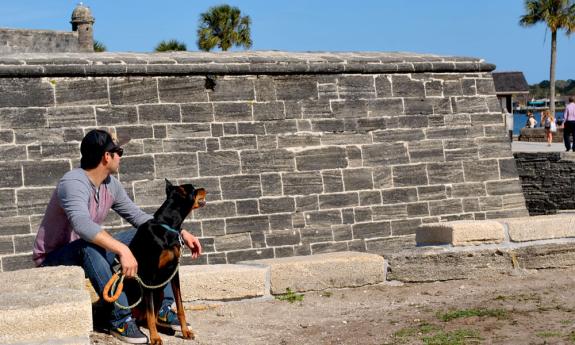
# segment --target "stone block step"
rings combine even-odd
[[[575,237],[575,215],[571,214],[562,214],[556,215],[537,216],[525,218],[519,218],[501,219],[503,223],[507,224],[509,232],[509,237],[512,242],[521,242],[562,238]]]
[[[246,298],[260,297],[269,295],[269,268],[236,264],[237,265],[231,264],[227,265],[180,266],[180,275],[182,298],[184,302],[199,300],[232,300]]]
[[[70,340],[75,338],[78,344],[87,340],[92,329],[92,315],[90,299],[88,292],[84,290],[59,288],[55,289],[44,289],[33,292],[5,292],[0,295],[0,344],[39,344],[50,339],[50,343],[61,344],[71,344]]]
[[[285,293],[287,288],[300,292],[333,288],[354,287],[385,282],[386,275],[383,257],[379,255],[354,252],[338,252],[333,253],[305,256],[247,261],[241,262],[244,264],[265,266],[270,268],[270,288],[272,294],[278,294]]]
[[[57,290],[62,289],[68,289],[83,290],[85,286],[84,270],[80,267],[70,266],[60,266],[56,267],[50,267],[26,269],[0,273],[2,284],[0,284],[0,294],[8,292],[33,292],[45,289]]]
[[[505,229],[503,225],[496,221],[453,221],[451,222],[435,223],[425,224],[418,227],[416,231],[416,241],[417,245],[435,245],[450,244],[454,246],[460,246],[491,243],[499,243],[505,241]]]
[[[514,243],[542,240],[562,239],[575,237],[575,214],[569,213],[564,214],[502,219],[496,220],[474,221],[459,221],[424,224],[417,228],[415,240],[418,246],[435,245],[446,245],[460,246],[507,242]],[[506,228],[508,233],[508,239],[506,239]]]
[[[0,344],[12,344],[89,345],[89,335],[92,330],[92,321],[91,302],[89,294],[85,289],[84,270],[80,267],[60,266],[56,267],[36,268],[0,273],[0,329]]]

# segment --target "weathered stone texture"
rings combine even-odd
[[[46,80],[39,78],[0,78],[0,89],[2,92],[2,96],[0,99],[0,107],[46,107],[53,106],[55,102],[52,85]]]
[[[166,78],[158,78],[158,85],[160,101],[164,103],[179,103],[202,102],[208,102],[208,94],[204,86],[205,79],[201,77],[168,77]]]
[[[55,88],[55,97],[57,105],[62,106],[85,105],[85,104],[94,105],[100,104],[103,105],[107,105],[109,100],[108,89],[108,83],[105,78],[67,79],[63,79],[58,78],[50,80]]]
[[[575,209],[575,191],[573,188],[572,177],[575,173],[575,158],[572,153],[562,153],[555,152],[551,153],[514,153],[514,161],[506,161],[500,160],[499,165],[502,172],[502,178],[511,178],[516,165],[516,170],[520,178],[521,188],[525,197],[525,203],[530,215],[535,215],[554,214],[561,210],[571,210]]]
[[[489,72],[494,67],[475,59],[389,53],[281,53],[240,52],[223,54],[181,53],[159,57],[144,54],[92,55],[73,58],[83,65],[68,65],[69,57],[48,56],[26,57],[12,68],[1,62],[3,77],[0,81],[0,188],[0,253],[4,270],[25,267],[33,237],[59,176],[79,164],[79,145],[84,134],[93,128],[108,129],[122,139],[130,138],[117,176],[135,202],[151,213],[164,201],[164,177],[177,184],[189,182],[208,189],[207,206],[194,211],[185,225],[201,239],[206,255],[196,264],[232,263],[245,260],[315,254],[336,251],[388,251],[402,247],[420,224],[459,219],[487,219],[519,215],[526,212],[516,171],[521,171],[524,191],[526,181],[546,187],[529,187],[528,205],[557,202],[541,194],[553,180],[537,180],[537,170],[555,165],[553,179],[570,175],[569,162],[515,162],[506,143],[504,125]],[[105,221],[115,231],[128,225],[116,216]],[[553,199],[563,195],[566,208],[572,190],[564,187]]]
[[[180,109],[178,105],[165,104],[157,105],[142,105],[138,107],[139,117],[139,122],[143,124],[171,123],[175,122],[177,123],[181,122]]]
[[[70,170],[70,163],[67,161],[47,161],[43,162],[24,162],[22,166],[24,174],[24,186],[38,186],[55,185],[62,175]]]
[[[111,78],[109,82],[110,102],[113,105],[141,104],[152,103],[159,103],[158,97],[157,80],[153,78],[146,78],[132,77],[130,78]]]
[[[81,127],[94,126],[96,125],[96,118],[94,108],[85,106],[83,107],[62,107],[48,108],[47,113],[48,127],[52,128],[59,127],[77,126]]]
[[[274,150],[261,149],[259,150],[248,150],[240,152],[243,173],[261,173],[287,171],[294,171],[295,165],[294,157],[293,153],[282,149]]]
[[[301,171],[312,170],[334,169],[347,167],[346,153],[344,148],[337,147],[327,147],[329,148],[307,150],[296,154],[296,163],[297,169]]]

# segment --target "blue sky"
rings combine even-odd
[[[252,19],[253,50],[316,51],[398,51],[479,57],[497,65],[497,71],[523,71],[530,84],[549,78],[550,34],[542,23],[530,29],[518,26],[518,19],[524,11],[523,0],[418,0],[402,1],[380,0],[230,0],[225,3],[238,7]],[[91,9],[96,20],[94,37],[106,45],[109,51],[150,52],[161,40],[174,38],[186,43],[189,50],[196,50],[196,32],[199,14],[223,1],[191,0],[83,0]],[[71,13],[78,1],[64,0],[3,0],[0,4],[0,27],[61,30],[69,31],[71,27],[69,23]],[[558,41],[557,79],[575,79],[575,35],[569,38],[561,31]]]

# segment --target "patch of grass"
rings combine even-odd
[[[507,318],[507,311],[503,309],[465,309],[463,310],[456,310],[443,313],[438,312],[437,316],[441,321],[447,322],[459,318],[474,317],[472,316],[484,317],[486,316],[491,317],[495,317],[499,319],[503,319]]]
[[[572,331],[568,336],[568,340],[572,343],[575,344],[575,331]]]
[[[296,293],[289,288],[286,288],[286,293],[279,295],[275,296],[275,299],[282,301],[286,301],[290,303],[293,303],[297,301],[303,301],[305,295]]]
[[[554,331],[543,331],[541,332],[537,332],[536,334],[538,337],[545,338],[560,337],[562,334],[560,332]]]
[[[412,327],[406,327],[399,330],[394,333],[393,336],[396,342],[394,343],[405,343],[417,336],[427,334],[438,331],[441,331],[441,328],[435,325],[424,322],[416,326]]]
[[[409,338],[414,336],[418,334],[418,329],[414,327],[406,327],[394,332],[393,337],[398,340],[405,340],[405,338]]]
[[[569,325],[573,323],[573,320],[569,319],[567,320],[562,320],[559,322],[563,325]]]
[[[435,325],[426,323],[423,323],[419,325],[419,332],[422,334],[427,334],[441,330],[441,328]]]
[[[475,330],[465,329],[459,329],[449,332],[441,331],[431,336],[427,336],[422,338],[424,345],[461,345],[479,343],[482,339],[479,332]]]
[[[333,294],[333,293],[329,291],[325,291],[321,293],[322,298],[323,297],[327,297],[328,298],[332,296]]]
[[[499,295],[493,299],[495,300],[499,300],[503,301],[507,299],[507,298],[506,296]]]

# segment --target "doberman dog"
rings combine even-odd
[[[166,178],[166,189],[167,199],[154,214],[154,218],[138,227],[137,231],[129,246],[138,263],[138,278],[148,286],[171,281],[173,291],[177,309],[177,316],[180,323],[183,339],[194,339],[194,334],[187,326],[182,302],[178,270],[179,261],[182,248],[180,233],[182,224],[191,211],[205,205],[206,191],[202,188],[197,189],[191,184],[185,184],[178,186],[173,186]],[[158,333],[156,322],[162,299],[162,289],[150,289],[144,287],[143,298],[144,304],[137,309],[133,310],[133,314],[140,319],[145,317],[150,334],[150,343],[154,345],[161,345],[162,341]],[[133,294],[135,281],[129,279],[126,286],[126,292],[129,299],[133,300]]]

